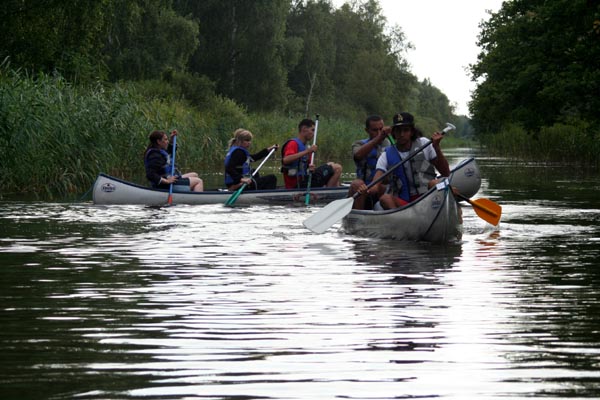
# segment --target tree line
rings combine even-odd
[[[182,99],[201,109],[218,97],[231,99],[251,112],[276,112],[290,115],[319,113],[358,120],[373,112],[388,118],[400,110],[408,110],[419,116],[430,118],[441,126],[447,121],[457,121],[453,108],[445,94],[427,80],[419,81],[409,68],[405,55],[411,47],[400,27],[388,24],[377,0],[353,1],[336,9],[329,0],[202,0],[104,0],[91,2],[87,0],[4,0],[0,16],[4,26],[0,52],[0,60],[8,59],[12,68],[35,72],[56,73],[77,84],[133,82],[141,92],[149,95]]]
[[[600,2],[593,0],[513,0],[504,2],[500,10],[487,21],[482,23],[478,44],[481,49],[477,62],[471,66],[472,77],[478,84],[470,104],[473,127],[485,141],[503,147],[502,141],[509,141],[511,146],[535,153],[541,156],[552,155],[551,159],[591,161],[600,162],[600,128]],[[515,139],[523,142],[515,146]]]

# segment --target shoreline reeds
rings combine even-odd
[[[99,172],[144,184],[143,155],[147,142],[147,135],[154,129],[179,130],[178,164],[181,170],[203,172],[213,170],[223,162],[227,143],[235,129],[243,127],[255,133],[254,151],[275,143],[281,145],[296,134],[301,115],[251,114],[229,99],[217,97],[203,110],[192,107],[182,100],[143,97],[130,84],[114,85],[74,86],[61,77],[42,74],[31,76],[5,68],[0,68],[0,150],[3,155],[0,161],[0,197],[10,194],[33,195],[44,198],[62,198],[83,193],[90,187]],[[332,160],[340,162],[351,158],[351,143],[365,136],[363,121],[348,121],[321,115],[318,135],[319,161]],[[444,140],[444,147],[463,146],[465,141],[451,136]],[[435,122],[423,117],[421,127],[425,133],[436,129]]]

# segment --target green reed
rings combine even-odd
[[[579,120],[573,120],[566,123],[556,124],[550,127],[543,127],[538,134],[531,134],[517,126],[510,126],[497,134],[485,136],[482,140],[482,144],[493,154],[516,159],[524,159],[543,162],[557,162],[587,164],[600,167],[600,131],[587,123]]]
[[[201,111],[177,100],[144,97],[130,84],[109,86],[100,84],[93,86],[74,86],[59,76],[41,75],[32,76],[0,66],[0,152],[4,155],[0,160],[0,196],[12,194],[34,194],[45,197],[63,197],[82,194],[89,188],[100,171],[145,185],[143,156],[151,130],[179,130],[177,163],[182,171],[211,172],[221,167],[229,140],[236,128],[247,128],[255,134],[252,152],[274,144],[282,145],[285,141],[296,136],[298,123],[304,117],[299,115],[263,114],[251,114],[229,99],[216,97]],[[316,160],[320,163],[330,160],[340,162],[351,159],[351,142],[366,137],[363,121],[348,121],[320,115],[317,142],[319,149]],[[280,152],[276,152],[274,159],[280,159]]]
[[[195,170],[200,172],[223,161],[228,141],[234,130],[242,126],[257,131],[257,147],[281,142],[292,133],[296,119],[251,116],[229,99],[215,98],[210,108],[201,112],[180,101],[143,98],[129,86],[108,87],[99,84],[91,87],[73,86],[62,78],[42,74],[31,76],[0,67],[0,150],[4,156],[0,159],[0,195],[30,193],[46,196],[64,196],[70,193],[82,193],[91,185],[99,172],[144,183],[143,153],[148,143],[147,136],[154,129],[169,131],[176,128],[179,132],[178,141],[179,148],[177,161],[182,170]]]

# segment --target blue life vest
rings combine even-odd
[[[245,176],[251,175],[251,171],[250,160],[251,159],[249,151],[245,148],[240,146],[232,146],[228,151],[225,158],[224,164],[226,169],[230,161],[231,156],[235,150],[239,149],[243,151],[246,156],[246,160],[242,166],[242,170],[241,173]],[[225,171],[225,185],[228,186],[234,184],[233,177]]]
[[[362,179],[367,185],[371,183],[374,177],[376,170],[376,166],[378,158],[378,146],[375,146],[366,157],[365,159],[359,161],[355,161],[357,178]],[[363,145],[369,142],[371,139],[367,138],[360,141]]]
[[[392,178],[390,181],[393,193],[398,197],[410,203],[410,192],[409,183],[402,165],[396,168],[392,174]],[[402,161],[399,153],[396,147],[393,145],[387,147],[385,151],[388,163],[388,169]]]
[[[299,159],[289,164],[283,164],[283,160],[281,171],[285,174],[289,176],[307,176],[308,160],[308,156],[304,155]],[[305,144],[298,138],[287,140],[282,147],[282,161],[283,159],[284,151],[287,144],[292,140],[296,142],[298,146],[298,153],[303,152],[306,148]]]

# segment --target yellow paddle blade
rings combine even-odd
[[[474,207],[474,210],[478,216],[491,224],[495,226],[499,223],[501,217],[502,211],[502,207],[498,204],[488,199],[484,198],[474,200],[466,199],[465,200]]]

